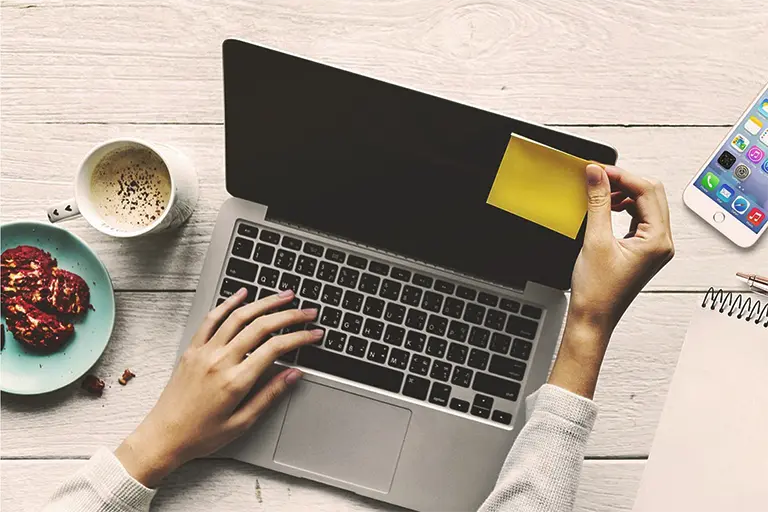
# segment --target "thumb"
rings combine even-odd
[[[586,238],[589,239],[597,237],[602,238],[609,234],[612,236],[611,207],[611,192],[609,179],[605,171],[601,166],[594,164],[590,164],[586,166],[587,188],[587,207],[588,205],[587,217]]]

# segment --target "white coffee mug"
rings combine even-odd
[[[53,223],[81,215],[95,228],[106,235],[124,238],[135,237],[177,227],[184,223],[192,214],[198,199],[198,183],[193,164],[187,157],[177,150],[164,144],[154,143],[132,138],[121,138],[107,141],[98,145],[87,154],[80,166],[75,179],[74,198],[55,204],[47,210],[48,219]],[[164,210],[152,223],[130,230],[111,225],[100,216],[91,198],[91,181],[92,175],[97,166],[105,157],[118,151],[132,148],[146,149],[154,152],[165,164],[170,176],[171,188],[169,201]]]

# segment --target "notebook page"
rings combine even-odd
[[[633,512],[768,512],[768,329],[754,323],[701,307],[694,317],[688,331],[646,466]]]

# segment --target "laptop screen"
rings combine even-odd
[[[229,39],[223,45],[225,103],[226,185],[230,195],[268,205],[268,217],[304,226],[494,282],[519,287],[529,280],[561,289],[569,288],[572,269],[583,241],[584,224],[575,241],[485,203],[512,131],[586,159],[614,163],[616,156],[611,148],[527,123],[269,49]]]

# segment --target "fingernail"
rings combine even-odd
[[[302,373],[298,370],[293,369],[295,370],[290,371],[285,377],[285,383],[288,385],[292,385],[294,384],[302,377]]]
[[[236,295],[240,296],[244,296],[247,295],[247,289],[243,287],[244,288],[240,288],[237,292]]]
[[[318,312],[318,310],[314,308],[310,308],[312,309],[302,309],[302,313],[303,313],[307,316],[312,317],[316,316]]]
[[[283,298],[289,297],[293,295],[293,293],[294,293],[292,289],[288,289],[281,291],[278,293],[278,297]]]
[[[600,185],[603,177],[603,169],[599,166],[595,164],[589,164],[586,168],[586,172],[588,184],[592,186]]]
[[[314,329],[309,332],[311,333],[313,337],[318,338],[322,337],[324,335],[324,331],[321,329]]]

